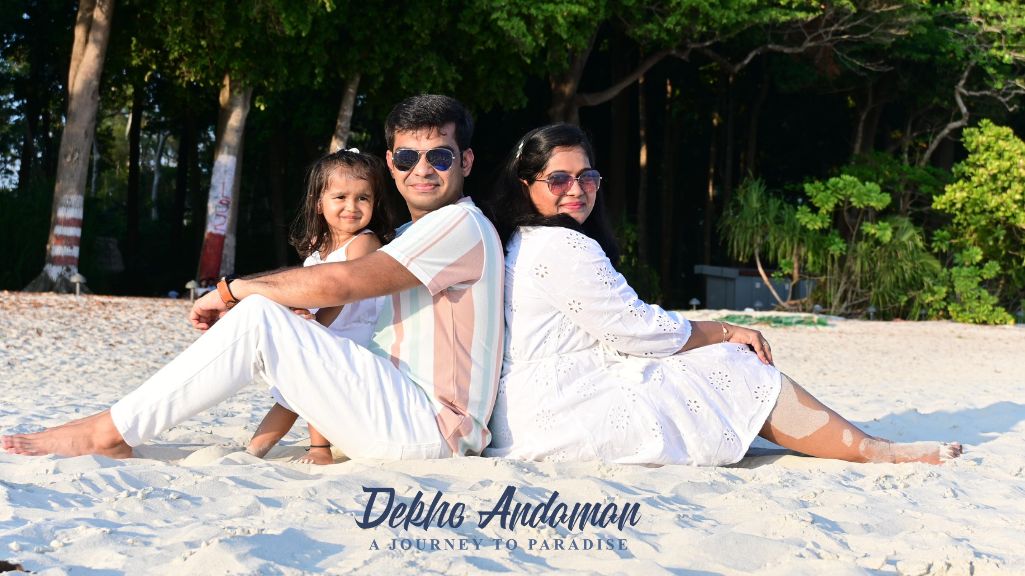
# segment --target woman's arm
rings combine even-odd
[[[727,343],[725,342],[749,345],[754,351],[762,362],[766,364],[773,364],[771,349],[767,341],[759,331],[718,321],[691,321],[691,336],[680,351],[684,351],[712,344]]]
[[[606,345],[624,354],[651,357],[664,357],[677,353],[690,336],[690,323],[677,313],[643,302],[621,274],[617,272],[597,242],[580,233],[564,228],[531,228],[522,235],[520,254],[515,265],[516,282],[533,282],[539,289],[538,293],[552,306],[578,327]],[[513,306],[517,297],[513,293]]]
[[[660,357],[712,344],[727,342],[750,345],[765,364],[772,361],[767,342],[757,331],[716,321],[688,321],[677,313],[643,302],[621,274],[615,270],[604,252],[595,241],[575,231],[556,227],[534,229],[532,237],[523,241],[534,243],[535,248],[530,250],[531,257],[517,265],[517,274],[527,275],[539,284],[548,301],[580,327],[609,346],[624,354]]]

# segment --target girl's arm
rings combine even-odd
[[[360,234],[350,242],[346,249],[346,260],[350,261],[375,251],[382,245],[375,234]],[[335,321],[344,306],[332,306],[319,309],[316,315],[316,321],[325,326],[329,326]]]

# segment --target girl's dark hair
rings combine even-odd
[[[314,252],[322,250],[330,241],[330,232],[325,219],[318,211],[321,196],[328,184],[331,175],[338,171],[344,171],[348,176],[367,181],[373,192],[373,211],[368,227],[384,244],[393,239],[396,213],[389,189],[389,177],[384,162],[375,156],[348,150],[340,150],[317,159],[307,170],[303,203],[291,227],[289,242],[303,259]]]
[[[614,264],[618,262],[619,250],[605,216],[603,193],[599,190],[591,213],[582,225],[569,216],[564,214],[547,217],[541,215],[531,201],[527,185],[531,184],[542,175],[549,160],[558,148],[579,148],[583,150],[592,166],[596,163],[593,150],[588,138],[578,126],[565,123],[557,123],[534,129],[526,134],[508,156],[498,176],[488,207],[488,213],[505,245],[519,226],[556,226],[569,228],[582,233],[595,240]]]

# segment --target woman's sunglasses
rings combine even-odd
[[[593,194],[597,192],[600,187],[602,177],[598,171],[593,169],[584,171],[580,175],[575,177],[565,172],[558,171],[550,174],[547,179],[539,179],[535,181],[547,183],[549,190],[553,195],[560,196],[569,192],[572,187],[574,182],[578,183],[582,191],[587,194]]]
[[[427,150],[418,150],[406,148],[398,148],[392,154],[392,161],[395,168],[400,171],[404,172],[410,170],[419,163],[422,154],[426,155],[427,162],[435,169],[439,171],[446,171],[454,164],[455,154],[452,150],[445,148],[434,148]]]

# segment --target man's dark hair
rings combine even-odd
[[[448,96],[429,94],[421,94],[407,98],[396,105],[389,114],[385,123],[385,134],[388,150],[393,148],[395,132],[412,132],[424,129],[439,128],[448,123],[455,124],[455,138],[460,151],[470,148],[473,131],[473,121],[468,111],[459,101]]]

